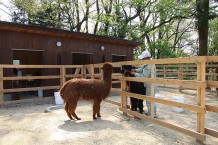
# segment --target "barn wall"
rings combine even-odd
[[[112,59],[111,54],[127,55],[127,60],[132,60],[133,56],[132,52],[133,52],[131,47],[129,46],[114,44],[100,42],[80,39],[70,38],[60,37],[41,35],[36,34],[24,33],[5,31],[1,30],[0,33],[0,41],[1,45],[0,46],[1,52],[0,63],[3,64],[3,63],[8,64],[12,63],[13,57],[12,49],[16,49],[39,50],[44,50],[44,64],[60,64],[60,53],[63,52],[67,52],[71,53],[72,52],[93,53],[93,62],[96,63],[101,63],[103,55],[105,55],[105,60],[107,61],[111,61]],[[57,47],[56,44],[59,40],[62,44],[63,45],[61,47]],[[100,48],[102,45],[106,48],[103,52]]]
[[[83,39],[64,37],[53,36],[49,35],[43,35],[30,33],[20,32],[14,31],[0,30],[0,51],[1,49],[0,58],[0,64],[13,64],[13,50],[22,50],[29,51],[29,54],[25,53],[22,54],[29,55],[34,57],[31,51],[42,50],[43,52],[43,64],[47,65],[66,64],[72,64],[73,61],[69,62],[72,58],[71,53],[75,52],[88,53],[93,54],[93,63],[103,63],[103,57],[106,62],[112,62],[112,54],[122,55],[126,55],[128,60],[133,60],[133,50],[132,46],[123,45],[119,44],[106,43],[102,42]],[[43,75],[55,75],[59,74],[59,70],[45,69],[41,71]],[[50,80],[46,80],[42,83],[47,86],[51,86],[58,85],[59,81]],[[4,76],[12,76],[14,71],[10,70],[5,70]],[[13,82],[7,82],[4,84],[5,88],[10,88],[12,83]],[[51,89],[51,91],[44,91],[44,95],[53,93]],[[62,43],[61,47],[55,46],[58,41]],[[104,51],[100,50],[101,45],[105,47]],[[30,56],[24,56],[28,58]],[[32,64],[29,61],[28,64]],[[65,53],[65,55],[61,54]]]

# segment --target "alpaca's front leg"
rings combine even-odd
[[[94,100],[93,107],[93,119],[98,119],[96,117],[97,111],[97,107],[96,100]]]
[[[97,111],[97,116],[100,117],[101,117],[100,112],[100,105],[102,100],[100,100],[98,104]]]
[[[97,113],[97,117],[101,117],[100,112],[100,104],[102,100],[94,100],[93,109],[93,119],[97,119],[96,116]]]

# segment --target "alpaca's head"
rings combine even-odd
[[[112,74],[113,70],[113,66],[109,63],[104,63],[103,67],[102,68],[104,72],[104,73],[111,74]]]

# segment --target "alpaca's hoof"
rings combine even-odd
[[[74,119],[70,116],[67,116],[71,119],[69,120],[73,120]]]
[[[98,117],[101,117],[101,115],[98,115]]]
[[[81,118],[76,118],[77,120],[81,120]]]
[[[98,119],[95,117],[93,117],[93,119]]]

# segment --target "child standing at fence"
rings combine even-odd
[[[145,65],[144,65],[140,68],[136,69],[132,69],[131,72],[131,74],[137,77],[142,77],[151,78],[151,64],[147,64]],[[151,59],[151,55],[149,51],[143,51],[141,55],[140,55],[137,57],[141,60],[149,60]],[[147,96],[151,96],[151,83],[149,82],[145,82],[144,85],[146,88],[146,94]],[[149,116],[151,115],[151,103],[150,101],[146,101],[147,109],[148,107],[148,112],[145,114]],[[156,117],[156,104],[154,104],[154,117]],[[155,83],[154,85],[154,94],[155,94],[157,90],[157,86]],[[156,78],[156,69],[154,65],[154,78]]]

